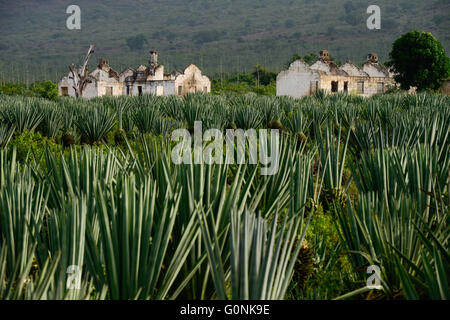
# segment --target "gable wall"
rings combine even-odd
[[[367,73],[370,77],[386,77],[389,75],[387,75],[383,72],[379,70],[375,67],[369,63],[367,63],[363,65],[363,71]]]
[[[346,63],[339,68],[344,71],[350,75],[351,76],[356,76],[363,77],[367,76],[367,73],[366,73],[358,68],[358,67],[350,63]]]
[[[326,73],[330,73],[330,66],[326,63],[320,60],[319,60],[309,67],[313,70],[315,70],[322,71]]]
[[[300,98],[310,94],[311,82],[317,82],[320,89],[320,81],[321,79],[318,73],[314,71],[305,63],[299,60],[297,60],[291,64],[288,70],[283,71],[277,75],[276,96],[290,96],[296,98]]]
[[[181,95],[185,95],[189,93],[197,93],[195,92],[209,93],[211,90],[211,83],[209,78],[203,75],[200,70],[196,66],[192,65],[184,70],[184,74],[181,74],[176,77],[174,87],[176,96],[179,94],[179,89],[181,86]],[[204,91],[206,87],[206,92]]]

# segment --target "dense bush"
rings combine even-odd
[[[44,81],[42,82],[35,82],[28,86],[23,83],[5,83],[0,85],[0,94],[10,95],[27,96],[33,96],[40,97],[51,100],[55,100],[58,96],[58,89],[57,84],[51,81]]]
[[[215,77],[212,82],[212,86],[211,90],[213,94],[234,93],[244,94],[247,93],[254,93],[262,95],[270,95],[274,96],[276,93],[276,80],[277,74],[266,69],[259,65],[256,65],[253,71],[249,73],[241,73],[224,77]]]
[[[40,97],[51,100],[55,100],[58,96],[58,85],[51,81],[44,81],[42,82],[36,82],[30,85],[30,91],[34,94]]]

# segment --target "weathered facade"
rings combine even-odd
[[[368,97],[378,93],[384,93],[389,86],[396,85],[392,75],[386,67],[379,63],[378,58],[376,54],[369,54],[367,61],[361,68],[349,61],[339,67],[330,58],[327,50],[320,51],[318,60],[311,66],[301,60],[294,61],[287,70],[282,71],[277,77],[277,96],[290,96],[295,98],[299,98],[313,94],[319,90],[324,90],[331,93],[336,92],[345,92],[352,93]]]
[[[105,95],[120,95],[137,96],[145,94],[153,94],[159,96],[178,95],[182,96],[188,93],[194,93],[198,92],[209,93],[211,90],[211,83],[209,78],[203,74],[199,68],[192,64],[183,71],[175,71],[169,74],[164,74],[164,66],[158,64],[158,53],[155,51],[150,51],[150,57],[147,65],[140,65],[136,69],[128,68],[119,75],[109,67],[109,65],[105,59],[101,59],[99,67],[90,74],[94,81],[87,86],[85,91],[83,97],[90,98]],[[68,77],[64,77],[58,84],[60,95],[64,95],[75,96],[75,92],[72,86],[72,80]],[[111,92],[110,86],[114,87]]]
[[[92,98],[105,95],[116,96],[122,95],[123,87],[123,83],[121,83],[118,73],[109,66],[108,60],[104,59],[100,59],[98,67],[92,72],[89,75],[90,82],[87,84],[82,97],[88,98]],[[59,96],[75,96],[75,91],[73,87],[73,83],[70,72],[69,75],[62,78],[58,84]]]
[[[208,93],[211,91],[211,83],[208,77],[203,75],[200,69],[196,65],[191,64],[185,69],[183,73],[177,73],[175,76],[175,85],[176,95],[185,95],[189,93],[195,93],[199,92]]]

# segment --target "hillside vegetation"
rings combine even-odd
[[[294,53],[303,55],[327,48],[338,61],[350,60],[360,63],[368,52],[378,52],[382,60],[386,60],[393,41],[405,32],[415,29],[421,29],[431,32],[441,41],[448,52],[450,45],[450,3],[445,0],[402,0],[396,1],[380,0],[376,3],[382,9],[382,29],[373,31],[366,29],[368,1],[330,0],[315,1],[311,0],[183,0],[95,1],[81,0],[76,2],[81,8],[81,31],[71,31],[66,28],[66,9],[73,1],[61,0],[33,1],[29,0],[5,1],[0,2],[0,18],[2,29],[0,36],[0,81],[13,81],[56,80],[67,71],[67,65],[80,60],[90,43],[96,44],[96,51],[92,63],[102,56],[109,58],[112,66],[121,72],[125,67],[148,63],[147,52],[149,48],[160,50],[160,60],[170,72],[173,68],[181,69],[191,63],[197,64],[209,75],[231,72],[249,72],[258,63],[277,73]]]

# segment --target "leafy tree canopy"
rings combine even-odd
[[[439,89],[445,79],[449,77],[450,73],[450,59],[448,58],[442,45],[431,33],[418,31],[412,31],[404,35],[395,41],[390,55],[390,61],[388,64],[396,72],[395,79],[401,85],[402,89],[408,90],[411,87],[416,87],[418,91],[430,90],[435,91]]]
[[[33,83],[28,87],[23,83],[5,83],[0,86],[0,94],[10,95],[33,96],[41,97],[46,99],[53,100],[58,97],[58,89],[57,84],[51,81],[45,81],[43,82],[37,82]]]
[[[46,99],[53,100],[57,98],[58,96],[58,87],[54,82],[50,81],[45,81],[43,82],[37,82],[33,83],[30,87],[30,91],[36,95]]]
[[[278,73],[272,72],[270,71],[258,64],[255,67],[255,69],[252,74],[255,79],[256,80],[258,85],[263,85],[265,86],[276,80],[277,74]]]

